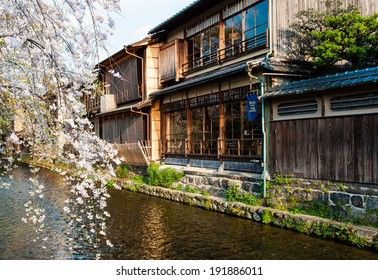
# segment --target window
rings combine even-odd
[[[268,0],[258,2],[258,4],[251,6],[244,10],[226,19],[224,23],[225,37],[225,41],[224,43],[225,49],[221,51],[220,57],[225,58],[247,51],[251,51],[255,49],[266,45],[266,30],[268,27]]]
[[[213,106],[193,108],[191,110],[191,132],[190,136],[189,147],[190,153],[198,154],[217,155],[217,143],[219,135],[219,105],[213,105]]]
[[[198,67],[208,65],[217,62],[217,54],[219,46],[219,27],[220,26],[216,25],[201,32],[195,35],[188,39],[188,64],[184,66],[184,72],[194,69]]]
[[[262,137],[261,114],[260,109],[257,116],[253,122],[247,118],[247,99],[242,99],[244,100],[230,102],[225,104],[226,128],[226,132],[225,155],[252,156],[261,156],[262,146]]]
[[[128,102],[133,100],[141,98],[141,93],[139,89],[140,76],[141,70],[141,65],[140,61],[136,58],[131,58],[113,67],[107,74],[107,80],[109,84],[109,94],[115,94],[117,104]]]
[[[165,132],[165,153],[186,154],[191,154],[202,156],[214,157],[227,156],[261,157],[262,138],[261,119],[261,114],[259,110],[256,119],[252,121],[247,118],[247,96],[250,94],[257,94],[259,91],[259,84],[255,84],[251,92],[250,86],[245,86],[193,97],[187,98],[164,104],[163,103],[162,110],[165,114],[166,123]]]
[[[237,54],[241,52],[242,51],[241,46],[242,48],[241,42],[242,44],[242,14],[240,13],[230,18],[225,21],[225,38],[226,56],[229,56]]]
[[[245,48],[248,50],[258,46],[264,44],[266,36],[265,33],[268,26],[268,21],[267,23],[268,15],[268,1],[264,1],[260,3],[247,9],[245,13],[245,29],[244,33],[245,39]]]
[[[188,49],[188,54],[187,63],[183,65],[183,73],[191,71],[197,68],[217,63],[223,60],[243,53],[247,51],[252,51],[266,46],[267,37],[266,30],[268,27],[268,1],[251,1],[237,1],[229,5],[220,12],[214,16],[202,21],[186,30]],[[224,34],[220,34],[219,24],[224,27]],[[219,14],[222,13],[224,20],[219,23]]]
[[[186,109],[181,111],[172,112],[166,114],[167,127],[166,130],[166,142],[167,140],[166,149],[166,153],[172,153],[185,154],[185,140],[187,137],[187,118]]]
[[[300,101],[287,103],[283,103],[279,104],[277,108],[277,112],[279,116],[293,116],[302,115],[315,114],[318,110],[318,104],[316,100],[303,100],[305,101]]]
[[[337,112],[355,110],[362,110],[377,109],[378,107],[378,92],[373,92],[375,93],[369,93],[354,95],[343,96],[337,97],[333,97],[330,101],[330,106],[331,110]]]

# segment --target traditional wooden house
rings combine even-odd
[[[378,185],[378,67],[370,68],[286,83],[272,88],[263,96],[267,104],[266,111],[269,118],[268,133],[269,137],[268,162],[268,169],[271,174],[286,174],[302,178],[370,184]]]
[[[160,43],[159,68],[159,79],[162,89],[152,93],[153,108],[160,112],[160,128],[152,132],[152,136],[161,139],[160,151],[162,160],[166,163],[256,172],[261,172],[262,148],[262,132],[260,110],[255,106],[254,118],[249,119],[247,112],[247,96],[260,94],[260,81],[251,81],[246,70],[246,61],[264,58],[269,52],[269,0],[257,1],[253,0],[231,1],[207,1],[196,1],[185,9],[151,30],[150,35],[153,42]]]
[[[310,8],[325,10],[324,2],[312,0],[226,0],[222,1],[198,0],[149,31],[152,43],[159,45],[159,82],[162,88],[151,93],[152,107],[156,113],[155,126],[151,135],[152,139],[158,139],[162,142],[159,151],[161,160],[166,163],[252,172],[263,172],[264,165],[270,173],[290,171],[284,165],[283,154],[278,153],[269,143],[276,141],[273,134],[276,130],[272,128],[270,104],[276,104],[276,99],[260,99],[270,87],[295,80],[311,78],[313,74],[308,64],[302,61],[295,61],[288,54],[294,43],[290,41],[290,24],[294,22],[296,13]],[[375,0],[362,1],[346,0],[341,5],[355,4],[365,15],[378,11],[378,6]],[[301,104],[293,104],[298,110],[302,110]],[[282,162],[279,166],[272,164],[276,161]],[[297,172],[297,176],[307,176],[303,173]],[[261,106],[267,101],[268,106]],[[260,96],[257,101],[254,96]]]
[[[150,138],[150,115],[151,107],[148,98],[150,92],[156,91],[158,87],[157,70],[157,48],[153,46],[148,45],[149,38],[140,41],[124,47],[124,48],[101,62],[97,65],[98,77],[103,92],[94,98],[86,98],[86,105],[88,114],[94,125],[97,135],[110,143],[114,143],[116,148],[120,150],[121,154],[129,151],[128,155],[123,155],[127,164],[145,165],[156,156],[148,143],[148,149],[145,144]],[[140,152],[142,148],[146,148],[144,155]]]

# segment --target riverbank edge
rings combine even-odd
[[[121,187],[127,191],[137,192],[205,209],[210,211],[214,211],[264,224],[275,226],[314,236],[337,240],[362,248],[369,248],[378,251],[378,229],[364,226],[359,226],[348,223],[339,222],[315,216],[300,214],[294,214],[287,211],[261,206],[252,206],[239,202],[229,202],[220,197],[214,196],[205,196],[199,193],[192,193],[161,187],[137,183],[127,180],[118,180]]]
[[[190,193],[178,190],[138,183],[125,179],[114,178],[124,191],[137,192],[205,209],[233,216],[250,220],[264,224],[275,226],[314,236],[336,240],[356,246],[360,248],[369,248],[378,252],[378,229],[365,226],[359,226],[348,223],[339,222],[319,217],[302,214],[294,214],[287,211],[263,206],[253,206],[238,202],[227,202],[224,198],[216,196],[206,196],[199,193]],[[24,163],[31,164],[54,171],[53,165],[39,162],[24,161]]]

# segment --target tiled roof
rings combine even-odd
[[[216,71],[210,74],[203,76],[184,81],[184,82],[156,91],[150,94],[151,97],[154,97],[179,90],[190,87],[191,86],[201,84],[224,76],[233,74],[238,72],[245,71],[246,65],[244,62],[243,64]]]
[[[264,96],[266,98],[277,96],[295,94],[300,94],[317,91],[335,88],[339,88],[343,87],[361,85],[368,83],[378,83],[378,67],[373,67],[360,70],[351,71],[313,78],[298,81],[290,82],[277,86],[270,88]]]

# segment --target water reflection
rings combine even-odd
[[[130,192],[113,190],[112,195],[108,202],[108,211],[113,215],[108,225],[109,229],[108,233],[110,240],[114,244],[114,248],[104,247],[103,259],[378,259],[378,253],[367,250],[361,250],[354,247],[261,224],[149,196]],[[48,237],[47,242],[41,243],[32,241],[36,236],[31,226],[22,222],[21,218],[25,216],[24,203],[29,200],[28,189],[31,183],[27,180],[30,174],[24,167],[14,171],[15,182],[10,190],[0,189],[0,259],[93,259],[97,251],[78,241],[72,242],[68,237],[76,232],[69,228],[62,210],[69,191],[60,177],[45,170],[40,170],[39,175],[46,183],[44,205],[46,212],[46,230],[39,238]]]

